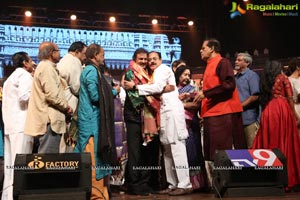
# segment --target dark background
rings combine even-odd
[[[251,55],[256,48],[262,54],[264,48],[268,48],[271,57],[278,58],[286,58],[296,56],[300,56],[299,27],[300,17],[266,17],[257,11],[249,11],[244,15],[231,19],[229,16],[231,8],[231,0],[177,0],[176,2],[169,0],[88,0],[83,1],[73,0],[21,0],[12,0],[8,1],[1,1],[0,5],[1,15],[5,14],[5,10],[8,6],[15,5],[21,6],[25,8],[36,7],[47,7],[49,11],[58,9],[67,10],[82,10],[90,13],[99,12],[109,12],[154,15],[164,15],[176,17],[181,16],[194,19],[197,30],[189,33],[177,33],[167,32],[168,37],[178,36],[181,38],[182,52],[182,58],[186,60],[189,65],[194,66],[201,66],[204,64],[200,57],[200,50],[203,40],[208,37],[214,37],[220,40],[222,47],[222,51],[223,57],[227,52],[233,57],[235,52],[248,51]],[[277,3],[288,4],[294,4],[300,2],[295,0],[248,0],[254,3],[261,4]],[[236,0],[235,2],[242,4],[242,0]],[[299,10],[297,11],[299,16]]]

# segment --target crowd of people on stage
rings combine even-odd
[[[122,98],[122,110],[126,135],[128,160],[126,164],[124,188],[128,194],[137,195],[163,194],[173,196],[186,195],[196,191],[213,191],[213,174],[215,155],[218,150],[237,149],[279,149],[286,158],[288,181],[285,191],[295,191],[300,185],[300,75],[300,57],[292,58],[285,72],[281,63],[275,60],[267,60],[261,75],[250,69],[254,58],[247,52],[238,53],[233,66],[229,60],[221,55],[221,43],[216,39],[210,38],[203,41],[199,56],[207,63],[202,81],[197,82],[192,79],[192,70],[184,59],[174,61],[171,66],[164,65],[160,52],[137,48],[119,84],[115,84],[107,73],[104,48],[97,44],[87,45],[80,41],[72,43],[67,54],[61,57],[59,47],[53,42],[42,42],[39,47],[38,57],[40,61],[37,65],[26,52],[20,51],[12,55],[13,66],[17,69],[1,84],[0,154],[2,199],[13,200],[14,165],[16,154],[88,152],[91,156],[92,165],[91,170],[92,178],[91,199],[107,199],[111,198],[110,178],[119,164],[115,141],[115,98]]]

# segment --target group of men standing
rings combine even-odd
[[[68,53],[61,60],[58,46],[51,42],[44,42],[40,44],[38,57],[40,62],[35,70],[32,60],[26,52],[19,52],[13,55],[13,63],[17,68],[4,84],[3,93],[3,116],[5,131],[5,166],[13,166],[16,153],[32,153],[34,145],[38,153],[90,152],[93,164],[92,171],[92,199],[104,198],[109,200],[108,183],[107,176],[112,173],[111,169],[104,170],[101,166],[106,167],[115,163],[114,128],[114,108],[113,99],[120,90],[120,86],[113,86],[107,82],[101,70],[104,65],[104,49],[95,43],[88,46],[81,42],[74,42],[70,47]],[[184,195],[193,191],[190,179],[185,140],[188,136],[185,120],[183,103],[179,100],[174,74],[171,68],[162,63],[161,53],[140,48],[135,51],[132,60],[122,82],[123,86],[126,90],[126,97],[124,109],[124,117],[127,129],[128,161],[126,176],[126,181],[129,193],[140,195],[147,195],[161,188],[156,187],[159,183],[157,173],[138,170],[138,166],[158,166],[160,146],[162,151],[168,188],[157,193],[173,195]],[[256,100],[259,93],[258,85],[252,83],[259,81],[255,75],[250,75],[255,78],[249,83],[250,91],[246,91],[242,75],[248,73],[247,65],[253,61],[248,59],[247,54],[239,54],[236,63],[239,74],[235,77],[230,62],[220,56],[220,43],[214,39],[209,39],[204,41],[200,51],[202,59],[207,61],[207,66],[204,74],[203,89],[196,95],[194,102],[202,101],[201,111],[204,127],[204,156],[207,161],[214,161],[215,150],[236,148],[241,149],[250,147],[256,130],[247,126],[256,123],[256,117],[252,111],[245,112]],[[75,113],[78,117],[78,134],[75,146],[66,145],[64,135],[69,128],[68,120]],[[13,170],[5,168],[5,176],[2,199],[13,199]],[[244,130],[250,135],[246,145]],[[243,60],[246,64],[240,64]],[[239,92],[244,95],[239,96]]]
[[[211,174],[212,165],[216,150],[251,148],[252,143],[258,130],[259,110],[258,102],[259,90],[259,77],[257,73],[249,69],[252,62],[252,57],[247,53],[240,53],[236,59],[235,64],[235,70],[238,72],[235,75],[232,65],[228,59],[222,58],[220,52],[222,47],[217,39],[207,39],[203,43],[200,53],[203,60],[207,61],[206,69],[204,74],[203,87],[195,97],[194,102],[201,102],[200,115],[203,119],[204,135],[204,158],[209,164],[208,174]],[[185,139],[188,137],[184,120],[184,111],[181,103],[178,99],[178,93],[173,73],[170,67],[163,65],[159,52],[150,52],[148,55],[148,66],[140,65],[146,69],[152,78],[149,82],[128,81],[124,81],[124,88],[130,92],[134,89],[139,97],[142,96],[161,94],[159,125],[159,136],[163,154],[168,188],[159,192],[164,194],[175,195],[189,194],[192,190],[188,170],[185,171],[183,165],[188,167],[185,143]],[[129,165],[146,164],[140,161],[141,155],[136,155],[128,151]],[[143,180],[138,181],[142,176],[134,175],[136,183],[128,181],[129,185],[141,184]],[[136,146],[142,148],[143,136],[135,137],[135,139],[141,138],[135,141]],[[132,187],[132,193],[142,194],[151,193],[151,189],[143,190],[143,192],[137,191]],[[129,145],[133,138],[130,128],[127,133],[127,138]],[[134,74],[138,77],[142,74],[136,71]],[[134,150],[135,154],[142,151]],[[143,135],[140,133],[136,133],[136,135]],[[134,157],[134,162],[131,157]]]
[[[90,152],[93,164],[92,177],[92,199],[104,198],[108,199],[108,192],[103,182],[103,178],[96,169],[99,164],[103,159],[99,159],[99,149],[106,144],[99,144],[98,140],[100,129],[100,124],[105,124],[106,120],[100,123],[100,114],[99,102],[106,102],[101,107],[112,109],[112,111],[105,113],[112,118],[107,119],[113,122],[113,102],[112,96],[117,93],[118,88],[114,89],[108,84],[103,83],[104,79],[100,69],[104,64],[104,49],[95,43],[87,47],[83,42],[74,42],[70,47],[67,54],[62,58],[60,58],[60,51],[57,45],[52,42],[42,42],[39,47],[38,57],[40,61],[35,70],[32,60],[28,54],[24,52],[18,52],[13,55],[13,65],[17,68],[4,83],[3,92],[3,109],[5,140],[5,170],[2,199],[13,200],[13,167],[15,158],[17,153],[52,153],[77,152]],[[77,143],[76,148],[66,145],[63,136],[69,127],[68,121],[72,116],[77,108],[78,109],[79,127]],[[107,123],[106,129],[110,130],[113,129],[113,123]],[[106,163],[100,163],[106,165],[112,160],[105,160]],[[86,66],[83,71],[83,62],[86,61]],[[109,94],[112,98],[108,99]],[[102,88],[104,84],[106,88]]]

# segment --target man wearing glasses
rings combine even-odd
[[[38,57],[40,61],[35,72],[32,85],[29,102],[27,115],[25,125],[25,134],[33,136],[38,140],[39,144],[37,152],[40,153],[58,153],[60,144],[61,136],[66,131],[66,115],[70,115],[73,113],[73,109],[69,106],[65,96],[64,91],[66,84],[60,77],[56,68],[56,64],[60,58],[60,54],[57,44],[50,42],[44,42],[40,44],[39,49]]]

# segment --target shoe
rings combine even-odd
[[[166,188],[168,189],[161,190],[156,193],[160,194],[168,194],[172,191],[177,189],[175,188]]]
[[[170,196],[176,196],[189,194],[193,192],[193,189],[191,188],[178,188],[168,193]]]

